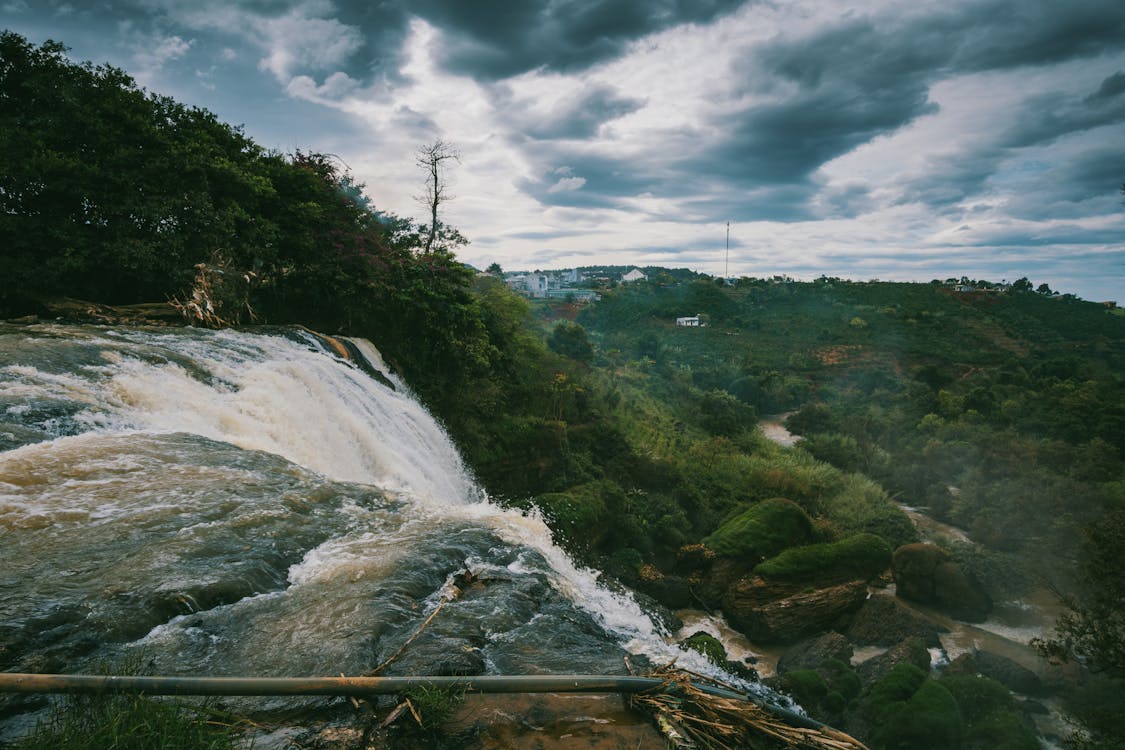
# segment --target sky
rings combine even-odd
[[[680,266],[711,274],[929,281],[961,276],[998,282],[1023,277],[1092,300],[1125,300],[1125,7],[1121,0],[746,0],[383,0],[0,0],[0,25],[38,43],[50,38],[69,45],[71,58],[120,66],[148,89],[210,110],[268,148],[332,153],[356,175],[378,208],[425,221],[423,174],[416,164],[417,149],[442,138],[461,153],[446,174],[451,197],[442,218],[472,240],[457,256],[474,265],[529,270],[603,264]]]

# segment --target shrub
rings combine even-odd
[[[609,516],[606,499],[608,495],[615,493],[620,494],[621,490],[616,484],[606,481],[596,481],[574,487],[565,492],[543,494],[536,498],[536,503],[545,514],[553,531],[575,545],[593,548],[608,530],[607,523]]]
[[[774,498],[760,502],[721,525],[716,531],[705,539],[704,543],[720,555],[743,558],[756,562],[773,555],[785,548],[804,543],[811,539],[812,527],[810,519],[797,504],[782,498]]]
[[[966,740],[969,746],[1005,750],[1034,750],[1039,744],[1029,729],[1021,721],[1008,689],[998,682],[989,678],[964,675],[943,676],[939,681],[954,697],[966,726]]]
[[[853,474],[844,476],[837,490],[824,501],[824,515],[846,533],[855,534],[864,532],[878,535],[883,538],[894,548],[918,540],[917,531],[908,516],[890,499],[882,488],[867,477]]]
[[[816,670],[793,670],[780,676],[777,683],[781,690],[791,695],[798,703],[807,708],[815,708],[829,693],[828,687],[822,676]]]
[[[864,703],[864,713],[873,727],[870,745],[873,750],[889,750],[893,748],[929,748],[933,750],[958,749],[964,729],[957,703],[948,690],[936,681],[928,679],[924,672],[911,664],[899,664],[885,677],[874,685]]]
[[[862,690],[862,684],[854,669],[847,663],[838,659],[831,658],[825,660],[818,666],[818,670],[824,678],[830,690],[839,694],[849,703],[859,697]]]
[[[872,534],[859,534],[837,542],[810,545],[786,549],[776,556],[756,566],[753,572],[768,579],[783,580],[809,580],[823,574],[837,574],[866,579],[881,574],[890,564],[892,550],[885,540]]]

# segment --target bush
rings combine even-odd
[[[937,682],[928,678],[922,670],[910,664],[899,664],[885,677],[874,685],[864,703],[864,713],[873,727],[870,744],[873,750],[889,750],[893,748],[928,748],[934,750],[953,750],[959,746],[964,729],[957,703],[948,690]]]
[[[623,495],[621,488],[612,482],[603,480],[576,486],[565,492],[549,493],[538,496],[535,502],[545,514],[553,531],[573,544],[581,547],[594,548],[608,531],[610,515],[606,500],[613,501],[612,495]]]
[[[812,527],[810,519],[797,504],[782,498],[774,498],[760,502],[723,524],[712,534],[704,539],[704,543],[720,555],[742,558],[757,562],[775,554],[788,547],[811,541]]]
[[[838,659],[831,658],[825,660],[818,666],[818,670],[825,679],[830,690],[838,693],[849,703],[859,697],[862,690],[862,684],[854,669],[847,663]]]
[[[1033,750],[1040,747],[1033,734],[1021,721],[1008,689],[998,682],[989,678],[964,675],[943,676],[938,682],[954,696],[966,726],[966,742],[973,747],[1009,750]]]
[[[809,580],[823,574],[836,574],[865,579],[880,575],[890,564],[892,550],[885,540],[872,534],[859,534],[837,542],[811,545],[786,549],[776,556],[756,566],[753,572],[768,579],[783,580]]]
[[[843,477],[836,491],[824,501],[824,515],[844,532],[849,534],[868,533],[882,537],[894,548],[918,540],[917,531],[908,516],[890,499],[882,488],[867,477],[851,474]]]
[[[829,689],[823,677],[816,670],[793,670],[780,676],[778,680],[778,687],[793,697],[796,701],[807,709],[816,708],[829,694]]]

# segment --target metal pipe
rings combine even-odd
[[[456,689],[480,693],[636,693],[659,689],[667,684],[665,680],[653,677],[590,675],[491,675],[467,677],[441,676],[280,678],[276,677],[190,677],[0,673],[0,692],[29,693],[142,693],[150,695],[305,695],[362,696],[378,694],[399,694],[421,687]],[[728,699],[751,701],[790,724],[817,729],[825,725],[800,714],[757,700],[746,694],[702,683],[692,683],[697,690]]]
[[[553,676],[549,675],[452,677],[446,676],[270,678],[266,677],[174,677],[0,673],[0,692],[47,693],[74,692],[120,692],[159,695],[332,695],[354,696],[400,693],[423,686],[463,690],[484,693],[555,692],[606,692],[635,693],[659,687],[663,682],[656,678],[590,675]]]

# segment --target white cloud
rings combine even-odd
[[[268,53],[259,63],[261,69],[269,71],[283,84],[288,84],[289,79],[300,70],[327,71],[344,63],[348,56],[357,50],[362,43],[362,36],[359,30],[341,23],[337,20],[314,17],[306,14],[305,9],[299,7],[279,18],[266,20],[259,29]]]
[[[555,193],[575,191],[583,187],[586,183],[586,179],[578,176],[566,177],[560,179],[548,189],[547,193]]]

